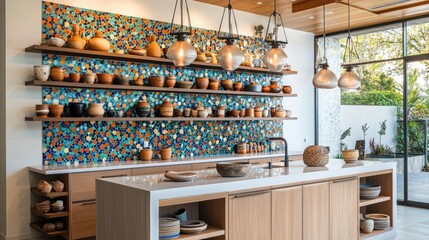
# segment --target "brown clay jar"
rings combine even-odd
[[[52,117],[56,118],[60,118],[64,111],[64,105],[57,104],[53,104],[49,106],[49,110],[52,116]]]
[[[174,88],[174,87],[176,83],[176,77],[174,76],[168,76],[167,78],[166,76],[165,82],[165,86],[169,88]]]
[[[161,48],[157,42],[156,41],[156,36],[152,35],[150,41],[151,39],[151,42],[148,47],[147,52],[147,56],[154,57],[160,57],[162,56],[162,52]]]
[[[55,81],[63,81],[65,77],[65,69],[61,67],[51,67],[51,73],[50,75],[52,80]]]
[[[89,116],[94,117],[103,117],[105,112],[103,106],[104,106],[103,103],[89,103],[89,106],[87,111]]]
[[[252,108],[247,108],[245,111],[245,116],[248,117],[254,117],[254,109]]]
[[[225,79],[227,80],[222,80],[221,85],[222,86],[224,90],[232,90],[233,88],[233,83],[231,79]]]
[[[171,160],[172,155],[172,151],[171,147],[163,147],[163,149],[162,147],[160,151],[161,153],[161,159],[164,160]]]
[[[284,85],[282,89],[283,93],[287,94],[291,94],[292,93],[292,89],[291,86],[287,85]]]
[[[162,104],[161,104],[159,109],[159,113],[161,117],[173,117],[174,112],[173,107],[173,106],[167,98],[166,100],[164,100]]]
[[[243,87],[243,84],[240,82],[235,82],[234,81],[233,86],[234,91],[241,91]]]
[[[86,42],[82,37],[82,32],[77,24],[73,24],[72,27],[72,32],[68,40],[67,41],[67,47],[77,49],[83,50],[85,48]]]
[[[209,79],[206,77],[197,77],[196,79],[195,77],[196,83],[196,85],[198,89],[207,89],[209,85]]]
[[[70,73],[69,75],[69,79],[71,82],[75,82],[76,83],[80,82],[81,78],[81,74],[79,73]]]
[[[92,38],[88,40],[88,48],[91,50],[106,52],[107,52],[110,50],[110,46],[111,46],[108,40],[107,40],[103,37],[103,33],[97,30],[96,29],[95,34]]]
[[[155,87],[163,87],[165,82],[165,77],[163,76],[150,76],[149,81],[150,86]]]
[[[140,152],[140,156],[141,160],[146,161],[151,161],[152,159],[153,153],[152,149],[148,148],[146,149],[142,149]]]

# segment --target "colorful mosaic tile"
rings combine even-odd
[[[259,142],[267,136],[278,136],[282,134],[282,122],[277,121],[201,122],[128,122],[73,122],[43,123],[43,154],[44,164],[59,164],[79,162],[122,161],[138,159],[138,153],[145,141],[149,141],[157,155],[161,147],[167,145],[172,146],[174,158],[202,155],[213,155],[232,152],[235,144],[242,141]],[[168,33],[169,23],[155,21],[72,7],[48,2],[43,2],[43,21],[42,38],[53,36],[67,38],[72,24],[77,23],[85,30],[85,36],[93,36],[92,29],[98,29],[103,31],[115,48],[127,48],[131,46],[145,46],[150,36],[156,34],[161,46],[168,46],[172,40]],[[227,109],[239,109],[259,105],[267,108],[281,104],[281,99],[264,97],[164,93],[111,90],[71,89],[43,88],[42,92],[43,102],[66,104],[72,101],[87,103],[92,102],[103,102],[106,108],[123,109],[128,116],[134,116],[133,109],[135,102],[145,95],[152,106],[159,105],[166,98],[170,99],[176,108],[192,107],[197,105],[210,106],[227,105]],[[229,78],[246,84],[252,81],[265,84],[272,80],[271,75],[242,72],[230,72],[219,70],[169,66],[141,63],[136,63],[51,55],[43,55],[43,63],[55,66],[64,66],[67,72],[100,72],[129,74],[132,79],[149,77],[151,75],[175,75],[180,80],[192,80],[196,77],[206,76],[221,79]],[[214,51],[219,48],[214,31],[202,29],[195,29],[193,44],[197,47],[206,51]],[[261,40],[250,37],[241,37],[241,45],[244,50],[254,53],[261,53]]]

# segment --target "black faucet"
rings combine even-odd
[[[289,163],[288,150],[288,145],[286,139],[281,137],[268,137],[267,139],[270,141],[274,141],[279,140],[284,142],[285,146],[285,160],[284,167],[289,167]],[[272,165],[270,164],[269,164],[270,166]]]

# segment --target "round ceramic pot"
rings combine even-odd
[[[232,90],[233,88],[233,83],[231,79],[225,79],[227,80],[223,80],[222,79],[221,84],[224,90]]]
[[[208,117],[208,113],[207,110],[198,110],[198,117],[203,118],[207,118]]]
[[[116,83],[120,85],[129,85],[129,75],[117,75],[116,78]]]
[[[198,117],[198,112],[200,111],[192,109],[191,112],[190,116],[193,117]]]
[[[174,116],[177,117],[182,117],[183,115],[183,110],[179,109],[174,109]]]
[[[240,111],[241,110],[232,110],[231,113],[232,117],[239,117]]]
[[[174,113],[173,109],[173,105],[171,104],[169,100],[164,100],[159,109],[159,113],[161,117],[173,117]]]
[[[136,114],[140,117],[148,117],[150,113],[150,106],[136,106]]]
[[[271,91],[270,86],[263,86],[262,88],[262,92],[270,92]]]
[[[54,181],[51,183],[52,187],[55,192],[62,192],[64,189],[64,183],[60,182],[62,181],[57,180],[55,181]]]
[[[196,79],[195,77],[196,83],[196,85],[198,89],[207,89],[209,85],[209,79],[206,77],[197,77]]]
[[[49,106],[49,110],[52,116],[52,117],[56,118],[60,118],[64,111],[64,105],[54,104],[53,104]]]
[[[49,105],[47,104],[37,104],[35,108],[35,112],[37,117],[47,117],[49,114]]]
[[[96,30],[95,32],[95,36],[88,40],[88,48],[91,50],[106,52],[108,52],[110,48],[110,44],[109,41],[103,38],[103,33],[99,31]]]
[[[220,117],[225,117],[225,109],[217,109],[217,116]]]
[[[81,103],[80,103],[73,102],[69,103],[69,108],[71,117],[82,117],[85,111],[85,104]]]
[[[359,151],[354,149],[349,149],[347,150],[343,150],[342,153],[343,158],[346,163],[352,163],[359,159]]]
[[[244,117],[245,115],[245,109],[241,109],[239,115],[239,117]]]
[[[374,220],[370,219],[365,219],[367,220],[361,220],[360,223],[360,228],[362,232],[367,233],[371,233],[374,229]]]
[[[189,117],[191,113],[191,109],[189,108],[185,108],[183,111],[183,116],[185,117]]]
[[[308,166],[314,167],[318,167],[325,166],[329,161],[329,154],[330,150],[326,147],[322,146],[313,145],[306,148],[303,154],[303,159],[304,163]]]
[[[88,109],[87,112],[89,116],[94,117],[103,117],[105,112],[103,106],[104,108],[104,104],[102,103],[89,103]]]
[[[35,80],[43,81],[47,81],[50,75],[50,73],[51,67],[48,65],[37,65],[33,67],[35,76]]]
[[[172,151],[171,147],[165,147],[160,150],[161,152],[161,159],[164,160],[171,160],[172,155]]]
[[[53,67],[52,66],[50,75],[52,80],[55,81],[63,81],[65,77],[65,69],[61,67]]]
[[[164,87],[165,81],[165,77],[163,76],[150,76],[149,81],[150,86],[155,87]]]
[[[292,89],[291,86],[287,85],[284,85],[282,89],[283,93],[287,94],[291,94],[292,93]]]
[[[167,78],[166,76],[165,85],[166,87],[170,88],[174,88],[174,87],[176,83],[176,77],[174,76],[168,76]]]
[[[241,91],[243,87],[243,84],[240,82],[235,82],[234,81],[233,86],[234,91]]]
[[[95,74],[89,73],[87,74],[85,74],[83,78],[84,78],[85,83],[92,84],[95,82],[96,76]]]
[[[243,154],[245,154],[247,151],[247,144],[245,143],[241,143],[237,145],[236,146],[236,153]]]
[[[49,182],[43,180],[39,180],[37,187],[38,190],[43,193],[50,193],[52,189],[52,185],[48,183]]]
[[[98,83],[101,84],[112,84],[115,77],[116,76],[112,74],[102,73],[101,74],[97,74]]]
[[[209,83],[209,88],[212,90],[219,90],[220,81],[216,79],[211,80],[213,79],[211,79]]]
[[[247,108],[245,111],[245,116],[248,117],[254,117],[254,109],[252,108]]]
[[[286,116],[286,111],[284,110],[276,110],[275,115],[277,117],[281,118],[285,118]]]
[[[153,152],[152,149],[148,148],[149,149],[142,149],[140,152],[140,156],[141,160],[146,161],[151,161],[153,156]]]
[[[76,83],[80,82],[81,76],[81,74],[79,73],[70,73],[69,75],[69,79],[71,82],[75,82]]]

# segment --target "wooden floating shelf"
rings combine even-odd
[[[127,54],[123,54],[109,53],[97,51],[89,50],[81,50],[69,48],[61,47],[56,47],[40,45],[33,45],[26,48],[25,51],[28,52],[48,54],[53,54],[69,56],[87,57],[92,58],[97,58],[111,60],[124,61],[139,62],[159,64],[173,65],[173,63],[170,59]],[[265,68],[249,67],[241,66],[235,71],[243,71],[256,72],[275,75],[288,75],[297,74],[297,71],[284,70],[280,72],[272,72]],[[218,69],[222,69],[220,64],[216,64],[194,61],[189,67],[205,68]]]
[[[259,92],[239,91],[212,90],[196,89],[172,88],[161,87],[141,86],[127,85],[105,84],[95,84],[79,83],[67,82],[45,81],[41,81],[36,80],[32,81],[27,81],[24,85],[31,86],[53,87],[62,88],[75,88],[98,89],[121,90],[139,91],[156,92],[185,93],[198,94],[234,95],[239,96],[252,96],[275,97],[297,97],[297,94],[270,93]]]
[[[378,196],[377,198],[373,199],[361,199],[359,205],[361,207],[362,207],[379,203],[389,201],[391,200],[391,197],[389,196]]]
[[[365,239],[376,236],[377,235],[385,233],[390,231],[394,229],[391,227],[389,228],[384,230],[380,230],[374,229],[373,232],[369,233],[366,233],[360,232],[360,239]]]
[[[69,213],[67,211],[63,211],[54,213],[55,212],[41,213],[39,212],[36,207],[32,207],[31,210],[31,212],[35,215],[42,217],[46,219],[50,219],[54,218],[65,217],[69,216]]]
[[[30,223],[30,226],[40,232],[46,235],[51,236],[61,236],[66,235],[68,234],[68,230],[55,231],[51,232],[45,232],[43,229],[43,224],[35,223]]]
[[[174,239],[189,240],[194,240],[207,239],[211,238],[225,235],[225,230],[211,226],[208,226],[207,229],[199,233],[193,234],[183,234],[181,233],[179,237],[178,237]]]
[[[188,118],[182,117],[181,118],[175,117],[156,117],[152,118],[148,117],[121,117],[123,118],[115,117],[65,117],[57,118],[49,117],[45,118],[37,117],[26,117],[25,121],[50,122],[92,122],[94,121],[113,122],[134,121],[138,122],[145,121],[143,122],[160,121],[172,121],[176,122],[191,121],[272,121],[295,120],[298,118],[294,117],[289,117],[285,118],[271,117],[260,118],[252,117],[236,117],[208,118],[204,118],[192,117]],[[62,194],[60,193],[49,193],[52,194]]]
[[[38,195],[46,197],[51,199],[55,198],[68,196],[68,192],[57,192],[43,193],[38,190],[37,189],[36,187],[32,187],[31,190],[34,193]]]

